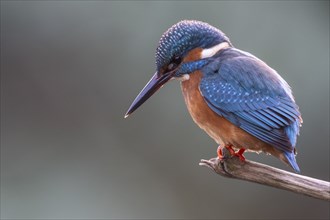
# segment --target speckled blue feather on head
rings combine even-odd
[[[182,57],[188,52],[193,49],[198,48],[209,48],[222,42],[227,42],[230,44],[229,38],[225,36],[225,34],[216,28],[206,23],[200,21],[188,20],[184,20],[174,25],[165,32],[162,36],[159,42],[156,52],[156,58],[157,72],[163,67],[169,64],[172,59],[177,56]]]

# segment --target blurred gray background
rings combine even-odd
[[[200,159],[215,157],[217,147],[214,141],[194,124],[185,107],[178,82],[172,81],[127,119],[122,118],[132,101],[155,71],[154,53],[162,33],[175,23],[183,19],[195,19],[207,22],[219,28],[229,36],[236,47],[250,52],[261,58],[280,73],[292,87],[303,116],[304,122],[297,146],[299,153],[297,158],[302,174],[329,181],[329,1],[224,1],[220,2],[78,1],[30,1],[1,1],[1,218],[97,218],[118,219],[122,218],[243,219],[329,219],[329,203],[300,195],[260,185],[221,177],[198,165]],[[246,153],[247,158],[287,170],[290,169],[273,157]]]

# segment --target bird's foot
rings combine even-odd
[[[226,145],[225,148],[229,151],[230,155],[235,156],[236,156],[243,162],[245,162],[245,156],[244,158],[243,154],[245,150],[244,148],[239,149],[236,153],[235,151],[232,147],[232,145]],[[225,158],[223,154],[221,146],[220,145],[217,149],[217,154],[219,159],[222,160]]]
[[[218,146],[217,151],[217,153],[219,160],[223,160],[224,159],[224,155],[223,155],[221,146]]]
[[[222,160],[223,160],[235,154],[235,152],[231,145],[226,145],[225,147],[229,152],[228,154],[228,152],[224,154],[223,152],[223,148],[219,145],[217,149],[217,154],[219,159]]]

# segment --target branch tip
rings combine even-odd
[[[219,175],[231,178],[234,178],[248,181],[270,186],[305,195],[319,199],[330,201],[330,182],[325,181],[289,172],[259,163],[246,160],[246,162],[240,161],[237,157],[233,156],[229,156],[225,154],[225,158],[220,160],[219,158],[212,158],[208,160],[202,159],[199,164],[200,166],[204,166],[209,168]]]

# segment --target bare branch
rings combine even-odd
[[[240,179],[274,187],[290,191],[301,194],[320,199],[330,201],[330,182],[325,181],[309,177],[300,175],[255,162],[246,160],[245,162],[240,161],[238,157],[234,157],[230,155],[227,149],[223,149],[223,153],[226,159],[221,160],[217,158],[213,158],[209,160],[201,160],[200,165],[208,167],[218,174],[222,176],[233,178]]]

